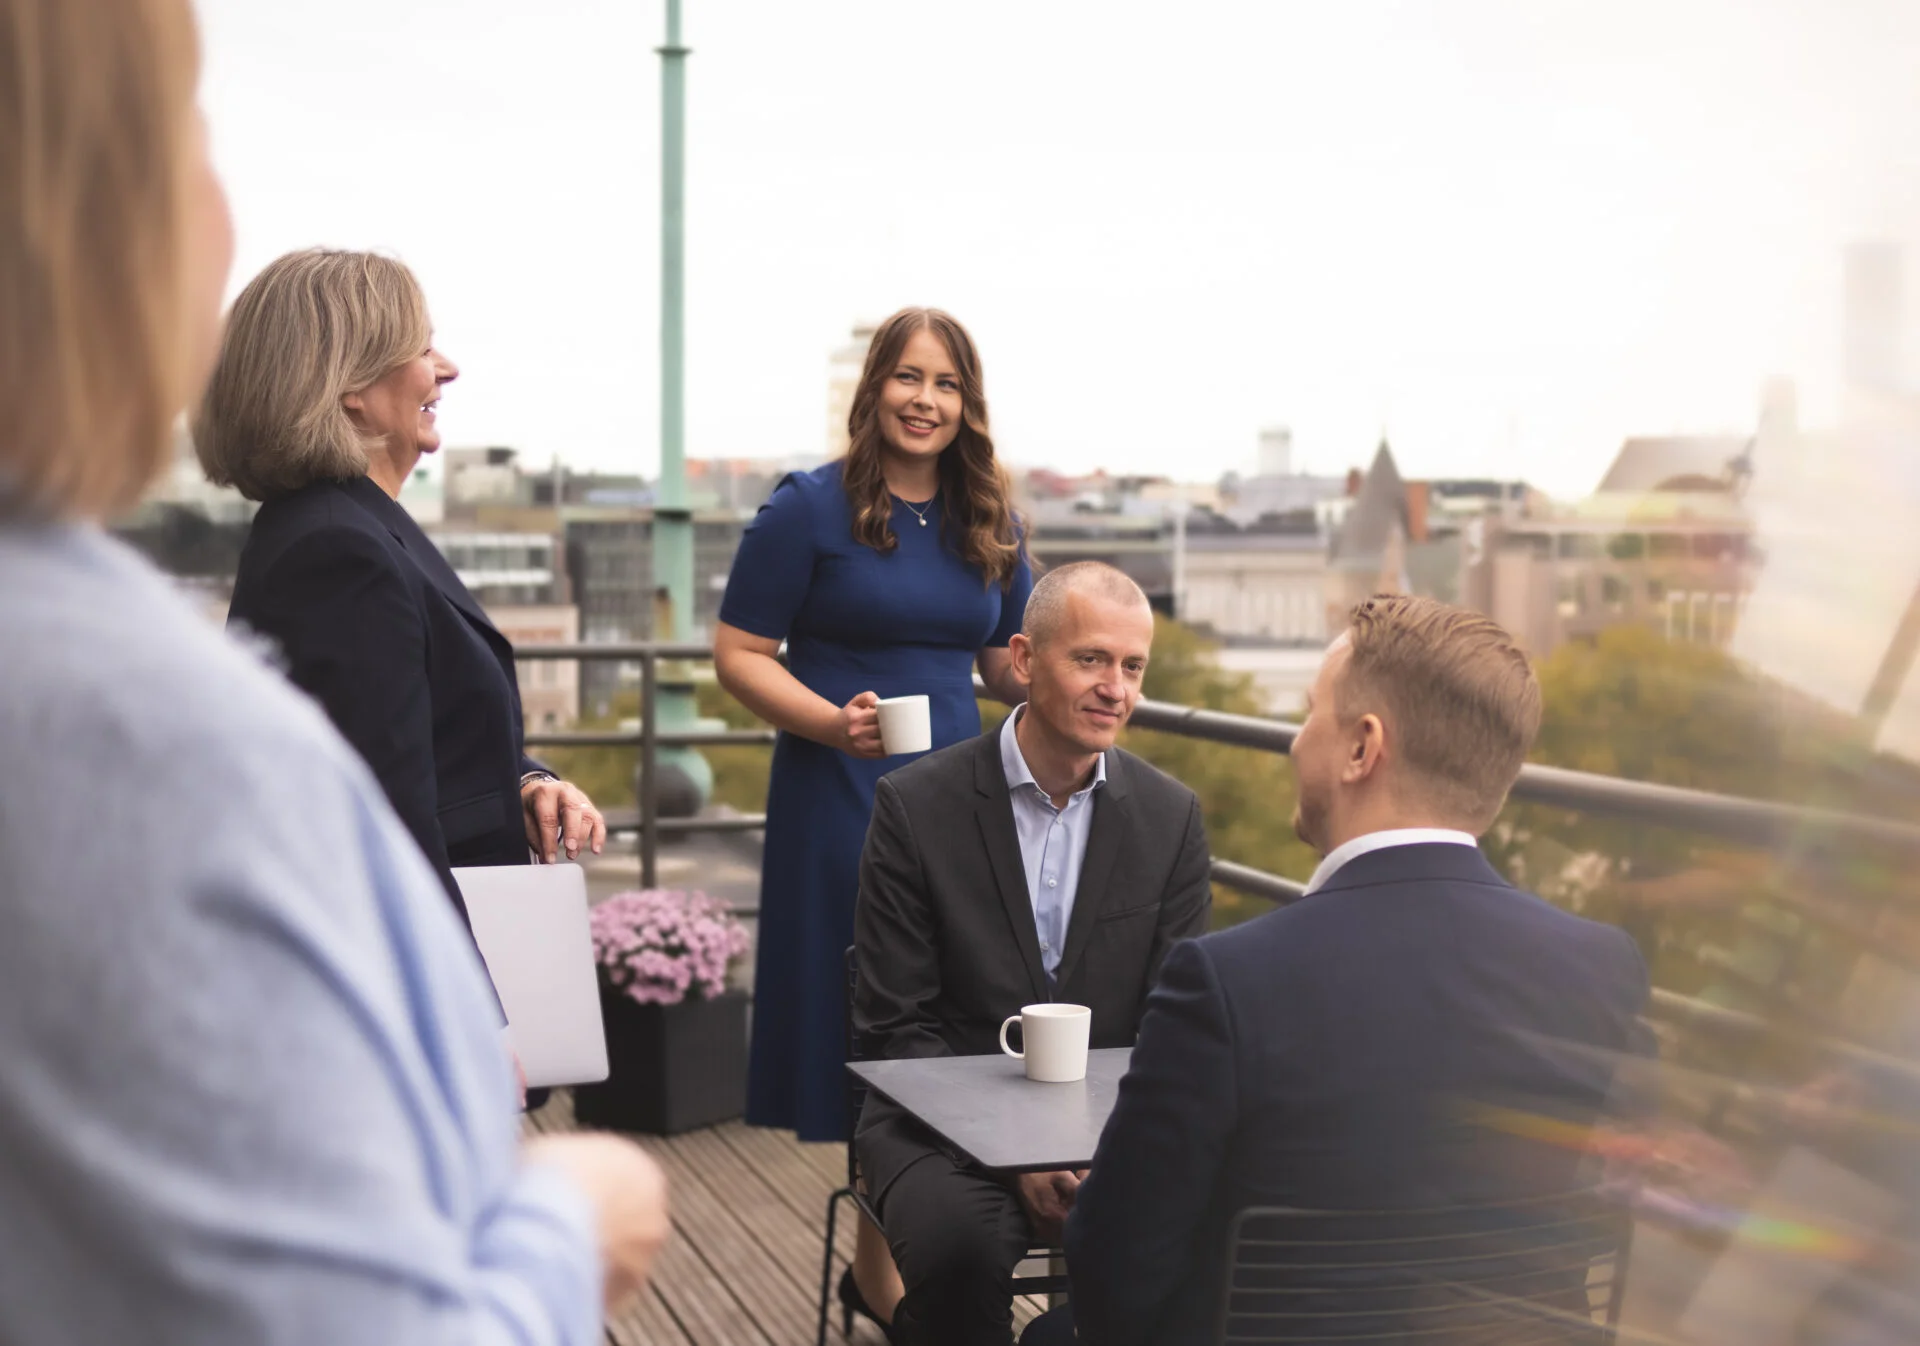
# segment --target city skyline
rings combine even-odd
[[[854,326],[912,301],[949,307],[976,332],[986,365],[997,441],[1011,464],[1211,476],[1248,466],[1261,426],[1290,425],[1302,469],[1332,473],[1363,462],[1384,431],[1409,475],[1524,478],[1564,498],[1589,492],[1625,437],[1752,430],[1766,377],[1793,377],[1809,424],[1833,419],[1843,246],[1857,237],[1920,238],[1920,124],[1904,86],[1920,50],[1920,14],[1880,0],[1837,7],[1703,0],[1682,10],[1646,3],[1549,13],[1515,4],[1187,7],[1177,19],[1145,7],[926,6],[847,3],[828,8],[690,2],[688,452],[770,458],[820,451],[830,357]],[[448,443],[510,443],[536,461],[651,473],[655,468],[659,6],[584,0],[532,12],[498,1],[335,4],[325,30],[282,6],[203,0],[209,112],[239,226],[235,288],[275,254],[314,242],[394,250],[423,276],[445,348],[466,371],[444,404]]]

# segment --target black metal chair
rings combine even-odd
[[[833,1273],[838,1214],[842,1201],[849,1203],[878,1230],[885,1229],[862,1187],[853,1137],[868,1088],[849,1071],[846,1076],[847,1099],[846,1184],[830,1193],[827,1209],[816,1346],[825,1346],[834,1288]],[[863,1059],[862,1045],[854,1021],[854,1007],[858,986],[856,951],[852,945],[845,950],[846,1037],[848,1062]],[[1015,1277],[1014,1295],[1064,1295],[1068,1287],[1065,1274],[1050,1274]],[[1057,1248],[1030,1248],[1027,1260],[1056,1259],[1062,1255]]]
[[[1228,1270],[1221,1301],[1217,1339],[1221,1346],[1266,1343],[1410,1342],[1422,1346],[1607,1346],[1614,1341],[1624,1290],[1631,1221],[1625,1211],[1589,1190],[1512,1203],[1412,1211],[1337,1212],[1255,1207],[1241,1212],[1231,1226]]]

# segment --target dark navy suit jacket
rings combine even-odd
[[[1246,1206],[1269,1205],[1317,1209],[1415,1210],[1563,1192],[1580,1185],[1576,1152],[1526,1142],[1487,1122],[1490,1107],[1589,1124],[1608,1101],[1618,1054],[1651,1048],[1638,1016],[1649,989],[1639,950],[1622,931],[1567,914],[1503,881],[1475,848],[1441,843],[1393,847],[1355,857],[1313,895],[1246,924],[1173,947],[1150,999],[1127,1077],[1066,1230],[1074,1318],[1086,1346],[1200,1346],[1213,1340],[1229,1220]]]
[[[522,714],[510,644],[496,629],[432,542],[404,509],[371,480],[363,478],[343,483],[321,482],[262,505],[243,550],[228,619],[272,640],[294,682],[318,700],[339,730],[370,765],[393,807],[435,869],[463,920],[467,912],[450,870],[455,866],[526,864],[529,858],[518,786],[521,774],[539,765],[524,756]]]

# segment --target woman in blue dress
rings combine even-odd
[[[888,318],[873,338],[849,416],[850,448],[845,458],[784,479],[745,533],[731,573],[715,637],[716,672],[727,691],[779,730],[768,796],[747,1121],[795,1131],[806,1141],[841,1140],[846,1136],[844,951],[852,942],[859,860],[880,776],[911,759],[882,756],[877,710],[880,698],[924,693],[930,698],[933,748],[943,748],[981,732],[972,678],[976,666],[992,694],[1012,704],[1023,697],[1010,675],[1008,641],[1019,629],[1032,578],[1004,470],[994,456],[978,355],[966,330],[945,312],[915,308]],[[886,1247],[863,1223],[860,1282],[869,1291]],[[784,639],[789,662],[775,658]]]

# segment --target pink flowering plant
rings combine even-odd
[[[659,889],[626,892],[614,896],[592,908],[590,924],[595,958],[605,985],[641,1004],[675,1005],[688,998],[711,999],[724,993],[729,966],[747,951],[749,940],[745,928],[724,906],[703,894]]]

